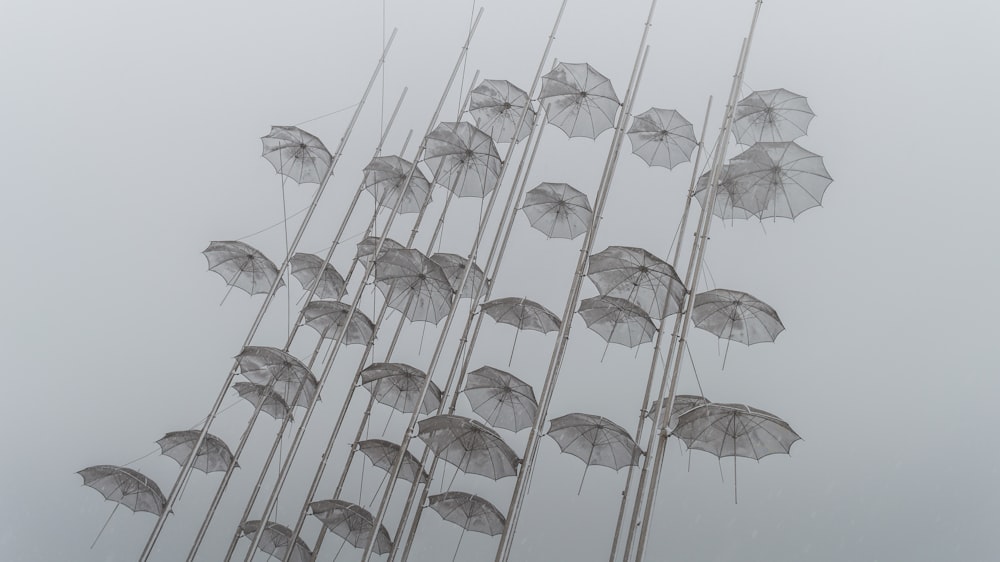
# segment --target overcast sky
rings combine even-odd
[[[303,122],[357,104],[387,32],[400,27],[394,48],[300,250],[318,252],[328,246],[402,87],[411,89],[384,151],[395,154],[414,129],[405,157],[412,157],[465,37],[473,9],[470,0],[388,1],[384,25],[382,3],[306,2],[11,2],[0,22],[4,182],[0,195],[0,247],[7,266],[0,298],[8,399],[0,412],[6,452],[0,467],[0,550],[8,560],[134,560],[154,522],[152,515],[119,510],[94,549],[87,549],[113,507],[74,473],[92,464],[125,464],[154,450],[163,433],[192,427],[210,406],[263,298],[230,293],[199,254],[211,241],[243,238],[282,219],[282,183],[260,153],[260,138],[272,126]],[[812,2],[769,0],[761,13],[742,92],[782,87],[807,96],[817,116],[801,145],[822,156],[834,180],[821,207],[792,220],[715,224],[702,286],[746,290],[776,307],[787,329],[774,344],[731,345],[723,371],[724,344],[704,331],[691,333],[692,357],[706,395],[714,401],[747,403],[782,416],[803,437],[790,454],[739,462],[739,505],[733,505],[732,463],[695,450],[690,458],[671,442],[649,546],[656,559],[726,561],[995,560],[1000,507],[996,368],[998,236],[993,166],[999,7],[987,2]],[[753,6],[751,0],[660,2],[650,36],[651,54],[634,109],[672,108],[700,127],[709,95],[714,96],[709,132],[713,136]],[[520,523],[513,560],[605,560],[625,473],[594,467],[577,497],[583,464],[546,438]],[[577,318],[550,417],[572,412],[599,413],[633,430],[652,348],[609,348]],[[626,142],[595,247],[636,245],[667,257],[693,165],[648,169]],[[460,76],[466,89],[475,71],[528,89],[558,7],[557,0],[490,0]],[[571,0],[551,54],[563,62],[590,62],[624,94],[648,5],[645,1]],[[581,241],[549,240],[519,219],[493,296],[526,296],[560,312]],[[575,140],[549,127],[528,183],[568,182],[593,198],[611,135]],[[291,523],[361,351],[351,347],[341,354],[278,510],[278,521]],[[267,418],[251,440],[201,557],[219,560],[277,426]],[[167,526],[153,560],[181,560],[220,477],[197,473]],[[539,389],[555,336],[522,333],[510,370]],[[460,530],[428,512],[411,558],[414,562],[451,556]],[[440,249],[465,255],[480,202],[461,199],[450,209]],[[506,367],[514,330],[487,320],[472,364]],[[282,346],[288,309],[303,294],[295,280],[279,294],[255,344]],[[396,359],[426,368],[439,328],[413,324]],[[252,407],[230,396],[213,432],[234,446]],[[513,481],[459,475],[453,485],[505,506]],[[351,115],[349,110],[300,125],[334,149]],[[366,195],[334,263],[344,271],[373,206]],[[151,455],[131,465],[169,489],[178,467],[170,458]],[[346,498],[368,503],[382,474],[368,465],[363,485],[356,465]],[[459,559],[490,560],[497,538],[466,534]],[[279,227],[245,239],[276,260],[283,254],[284,233]],[[285,185],[289,213],[306,206],[315,186]],[[440,119],[454,120],[460,105],[457,85]],[[304,356],[316,341],[307,329],[291,351]],[[344,437],[327,477],[335,480],[347,449]],[[699,391],[688,362],[679,391]],[[384,406],[373,414],[372,437],[388,422]],[[397,439],[405,416],[394,416],[386,436]],[[408,215],[391,234],[404,240],[412,223]],[[445,197],[439,187],[429,216],[436,218]],[[503,433],[518,452],[527,437]],[[355,403],[347,426],[353,431],[362,407]],[[305,531],[310,544],[319,525],[311,520]],[[416,245],[423,250],[431,229],[424,227]],[[452,340],[468,310],[463,302]],[[361,301],[368,315],[379,298]],[[473,415],[463,397],[460,414]]]

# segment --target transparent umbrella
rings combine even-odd
[[[241,528],[245,536],[252,539],[255,534],[261,532],[261,537],[257,548],[275,558],[282,559],[288,554],[288,548],[293,549],[288,562],[310,562],[312,558],[312,553],[304,541],[297,537],[292,541],[293,532],[288,528],[278,523],[269,522],[261,530],[261,520],[252,520],[243,524]]]
[[[346,291],[345,280],[333,266],[318,256],[307,253],[295,253],[289,262],[291,273],[301,284],[304,291],[309,291],[316,285],[315,297],[322,299],[341,299]]]
[[[520,141],[526,138],[534,124],[535,112],[530,106],[527,93],[506,80],[492,80],[483,80],[470,94],[469,112],[475,120],[478,128],[483,131],[488,132],[497,143],[509,143],[514,136],[514,130],[520,121],[523,113],[528,112],[518,133],[515,140]]]
[[[666,315],[678,312],[686,289],[672,266],[644,249],[624,246],[611,246],[600,252],[590,256],[587,274],[602,295],[622,298],[635,304],[648,313],[651,318],[660,318],[667,303]]]
[[[651,166],[659,166],[671,169],[681,163],[689,161],[694,148],[698,145],[692,124],[675,110],[653,108],[635,116],[628,133],[633,152]]]
[[[306,324],[318,332],[323,338],[335,340],[350,311],[350,306],[340,302],[318,300],[309,303],[303,310],[304,320]],[[374,325],[369,318],[359,311],[355,310],[349,322],[345,336],[342,341],[343,345],[366,345],[372,337],[374,330]]]
[[[739,160],[742,165],[734,176],[745,184],[747,192],[739,204],[761,219],[780,217],[793,219],[806,210],[821,205],[824,194],[832,180],[824,165],[821,157],[792,142],[759,142],[732,159],[731,165]]]
[[[563,453],[568,453],[584,461],[585,468],[578,492],[582,490],[587,471],[591,465],[605,466],[618,470],[626,466],[637,464],[642,451],[625,429],[604,417],[580,413],[572,413],[551,420],[547,435],[555,440]]]
[[[271,163],[277,173],[284,175],[299,183],[320,183],[326,175],[332,163],[332,157],[319,138],[294,126],[272,126],[270,133],[261,138],[263,146],[262,156]]]
[[[692,316],[695,326],[715,334],[721,338],[750,345],[763,342],[773,342],[784,329],[775,309],[748,293],[725,289],[714,289],[696,295]]]
[[[374,466],[390,473],[399,454],[399,445],[388,441],[377,439],[371,439],[357,443],[358,450],[364,454]],[[416,457],[408,451],[404,455],[398,477],[410,482],[418,481],[423,482],[427,480],[427,474]]]
[[[593,220],[593,213],[586,195],[565,183],[549,183],[543,182],[526,194],[522,209],[532,226],[543,233],[549,238],[560,238],[573,239],[588,231]]]
[[[675,395],[669,418],[667,421],[666,426],[672,430],[675,427],[680,416],[685,413],[696,407],[711,403],[708,399],[697,395]],[[655,417],[657,410],[661,407],[658,399],[651,405],[646,417],[652,420]]]
[[[459,526],[463,529],[453,556],[453,562],[456,558],[463,538],[466,531],[472,531],[494,536],[502,533],[506,522],[505,518],[493,504],[479,496],[459,491],[450,491],[428,497],[428,507],[440,515],[443,519]]]
[[[729,164],[723,165],[718,183],[713,214],[725,220],[740,219],[748,219],[756,215],[741,205],[752,205],[743,201],[747,198],[750,182],[741,175],[741,170],[747,169],[747,163],[736,160],[732,160]],[[695,187],[695,197],[703,208],[707,203],[708,188],[711,177],[711,170],[699,177]]]
[[[371,257],[379,240],[379,236],[369,236],[362,240],[357,246],[356,256],[363,266],[367,269],[371,262]],[[379,252],[380,256],[386,252],[392,250],[405,249],[405,246],[390,238],[385,238]]]
[[[259,346],[247,346],[236,358],[240,373],[254,384],[269,386],[282,397],[284,401],[292,406],[307,407],[316,393],[318,382],[308,367],[297,358],[286,352],[273,347]]]
[[[329,531],[339,536],[356,548],[365,548],[375,528],[374,517],[365,509],[355,504],[337,499],[331,499],[314,502],[310,504],[311,513],[318,518]],[[391,540],[387,531],[383,525],[379,527],[375,543],[374,552],[379,555],[389,552],[392,546]]]
[[[608,296],[597,296],[582,300],[578,312],[584,319],[588,327],[603,338],[609,344],[614,343],[633,348],[645,343],[652,341],[656,328],[649,316],[643,309],[624,299]]]
[[[403,413],[411,413],[416,409],[418,400],[427,377],[424,372],[409,365],[401,363],[374,363],[362,371],[362,385],[372,393],[377,401]],[[441,401],[441,390],[431,381],[420,408],[421,413],[428,414],[439,408]]]
[[[379,206],[389,209],[395,209],[399,198],[403,196],[403,202],[398,206],[398,214],[418,213],[430,199],[431,186],[421,171],[413,168],[413,164],[397,156],[377,156],[364,168],[365,174],[364,188],[374,196]],[[409,183],[404,187],[407,177],[411,178]]]
[[[491,137],[486,133],[468,123],[462,122],[446,122],[438,125],[425,139],[425,161],[432,170],[440,170],[434,178],[434,182],[451,190],[459,197],[483,197],[495,188],[501,164],[500,156]]]
[[[544,109],[547,121],[561,129],[570,137],[585,137],[594,139],[604,131],[612,127],[618,110],[621,104],[609,79],[585,63],[559,63],[556,67],[542,78],[541,90],[539,98]]]
[[[446,276],[453,287],[458,286],[465,272],[467,259],[456,254],[448,253],[437,253],[430,256],[431,260],[440,265]],[[481,285],[484,278],[484,273],[474,261],[465,284],[464,285],[460,298],[472,298],[475,288]]]
[[[76,472],[83,478],[83,484],[100,492],[107,500],[115,502],[115,506],[105,522],[91,546],[92,549],[110,521],[119,506],[123,505],[134,512],[144,511],[159,516],[162,512],[166,503],[166,499],[155,482],[136,470],[112,465],[95,465]]]
[[[206,433],[195,457],[192,467],[207,473],[226,471],[233,462],[233,456],[227,445],[220,438]],[[201,430],[186,430],[184,431],[168,432],[165,436],[157,441],[162,454],[175,460],[182,466],[186,463],[199,439]]]
[[[738,103],[735,110],[732,128],[738,143],[745,145],[751,145],[756,142],[775,142],[792,141],[806,134],[809,125],[814,115],[805,97],[783,89],[774,89],[753,92]]]
[[[374,270],[375,284],[388,299],[389,306],[403,313],[409,320],[436,323],[443,319],[451,309],[454,292],[450,281],[442,267],[419,251],[414,249],[388,250],[376,260]]]
[[[208,261],[209,270],[214,272],[221,276],[229,287],[223,300],[229,295],[233,287],[237,287],[251,295],[261,293],[267,293],[277,278],[279,287],[284,285],[284,281],[278,278],[278,269],[273,262],[256,249],[242,242],[236,241],[214,241],[202,252]]]
[[[543,306],[525,298],[507,297],[492,300],[481,305],[481,311],[492,317],[496,322],[508,324],[517,327],[514,338],[509,365],[512,361],[519,331],[525,329],[546,333],[558,330],[561,322],[560,318]]]
[[[255,406],[263,399],[261,410],[277,420],[283,419],[289,415],[289,407],[284,399],[268,385],[257,384],[250,382],[240,381],[233,384],[233,387],[240,396]]]
[[[492,426],[516,432],[531,426],[534,421],[538,406],[532,387],[508,372],[485,366],[468,373],[464,392],[474,411]]]
[[[424,419],[419,422],[419,438],[438,456],[466,473],[477,474],[495,480],[516,475],[516,467],[520,461],[516,454],[502,439],[498,434],[488,427],[474,420],[459,416],[443,414]]]

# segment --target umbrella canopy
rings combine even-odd
[[[496,507],[488,501],[478,496],[456,490],[428,497],[430,508],[436,512],[445,520],[460,526],[465,530],[482,533],[492,536],[502,533],[506,520]]]
[[[390,209],[396,208],[398,200],[402,196],[403,200],[398,209],[398,214],[417,213],[430,201],[431,187],[423,173],[410,162],[397,156],[376,156],[364,169],[365,173],[364,180],[365,189],[374,196],[378,205]],[[411,180],[403,189],[408,176]]]
[[[375,528],[374,518],[371,513],[359,506],[346,501],[335,499],[314,502],[310,504],[312,514],[318,518],[328,530],[344,539],[348,543],[357,548],[365,548]],[[379,555],[387,553],[393,547],[388,533],[384,526],[379,527],[374,548],[374,553]]]
[[[322,299],[341,299],[346,291],[345,280],[333,266],[318,256],[306,253],[295,253],[290,260],[291,273],[301,284],[304,291],[309,291],[316,284],[315,297]]]
[[[294,126],[272,126],[270,133],[260,138],[263,145],[262,156],[271,163],[277,173],[284,175],[299,183],[320,183],[325,178],[333,159],[331,154],[317,137]]]
[[[526,329],[546,333],[557,330],[560,326],[560,318],[543,306],[526,298],[512,297],[506,297],[492,300],[481,305],[481,310],[493,318],[496,322],[508,324],[514,326],[519,330]]]
[[[651,318],[661,319],[665,304],[667,304],[666,315],[678,312],[686,289],[672,266],[644,249],[624,246],[611,246],[601,252],[590,256],[587,275],[598,289],[601,295],[623,298],[635,304],[648,313]]]
[[[738,160],[743,164],[734,176],[745,184],[747,193],[742,199],[740,205],[761,219],[780,217],[793,219],[806,210],[821,205],[825,191],[833,181],[825,167],[821,157],[792,142],[758,142],[734,158],[731,164]]]
[[[400,363],[374,363],[362,371],[362,385],[372,393],[377,401],[405,413],[411,413],[415,410],[424,384],[427,378],[425,373],[411,366]],[[441,401],[441,391],[432,380],[428,389],[425,394],[421,408],[421,413],[428,414],[439,408]]]
[[[741,404],[726,404],[710,403],[693,408],[680,416],[672,434],[685,442],[689,448],[706,451],[719,457],[738,456],[757,460],[772,454],[789,453],[791,446],[801,438],[785,421],[771,413]]]
[[[278,269],[273,262],[256,249],[242,242],[236,241],[213,241],[202,253],[207,259],[209,269],[222,277],[230,287],[237,287],[249,294],[268,293],[276,278],[279,287],[285,284],[278,276]]]
[[[414,249],[387,250],[375,263],[375,284],[388,300],[389,306],[404,313],[409,320],[436,323],[445,317],[451,308],[454,292],[450,281],[442,267],[419,251]]]
[[[160,515],[166,503],[166,499],[155,482],[139,472],[128,468],[110,465],[95,465],[76,472],[83,478],[83,484],[100,492],[106,499],[127,507],[136,513],[142,511]]]
[[[588,231],[593,220],[593,213],[586,195],[565,183],[543,183],[527,193],[522,208],[531,225],[549,238],[560,238],[573,239]]]
[[[374,251],[379,239],[379,236],[368,236],[357,245],[357,251],[356,256],[363,266],[367,269],[371,262],[370,258]],[[379,253],[379,257],[389,250],[405,249],[405,246],[390,238],[386,238],[383,243]]]
[[[561,129],[570,137],[585,137],[594,139],[604,131],[612,127],[618,110],[621,104],[609,80],[586,63],[560,63],[551,71],[542,77],[541,90],[539,98],[544,109],[547,121]]]
[[[335,340],[349,314],[351,307],[341,302],[316,300],[309,303],[303,310],[304,320],[306,324],[318,332],[323,338]],[[374,325],[369,318],[359,310],[355,310],[348,324],[344,339],[342,341],[343,345],[350,345],[355,344],[366,345],[373,335]]]
[[[289,415],[289,407],[284,399],[268,385],[258,384],[242,381],[234,383],[233,387],[241,397],[251,403],[254,407],[263,400],[261,411],[271,416],[276,419],[283,419]]]
[[[254,384],[269,386],[282,397],[285,402],[294,406],[307,407],[316,393],[318,382],[308,367],[297,358],[286,352],[273,347],[259,346],[247,346],[236,358],[240,373]]]
[[[450,253],[437,253],[430,256],[430,259],[436,263],[441,267],[453,288],[458,286],[465,272],[467,259],[458,255]],[[484,278],[484,274],[480,267],[474,262],[472,262],[470,271],[459,298],[472,298],[475,288],[481,285]]]
[[[399,445],[388,441],[376,439],[357,442],[358,450],[364,454],[373,465],[387,472],[391,471],[398,457],[400,449]],[[406,450],[398,477],[410,482],[421,481],[426,481],[428,475],[421,465],[420,461],[410,452]]]
[[[528,135],[534,124],[536,114],[530,105],[527,93],[506,80],[494,80],[486,79],[470,92],[469,112],[475,120],[478,128],[490,134],[496,143],[508,143],[512,140],[521,141]],[[514,131],[526,110],[528,112],[515,138]]]
[[[233,462],[233,456],[227,445],[219,438],[210,434],[206,434],[197,452],[192,467],[207,473],[226,471]],[[186,430],[167,433],[164,437],[157,441],[163,454],[173,459],[183,466],[191,454],[201,434],[201,430]]]
[[[609,343],[615,343],[632,348],[651,341],[657,329],[645,311],[636,305],[624,299],[608,296],[598,296],[582,300],[578,312],[584,319],[590,329],[597,333]]]
[[[508,372],[485,366],[468,373],[464,392],[474,411],[493,427],[498,427],[516,432],[531,426],[534,421],[538,406],[532,387]]]
[[[725,220],[740,219],[748,219],[755,215],[749,210],[741,205],[753,205],[743,201],[747,196],[749,183],[742,175],[742,171],[748,164],[737,160],[732,160],[730,164],[723,165],[718,183],[713,214]],[[711,170],[698,178],[694,194],[702,208],[707,204],[708,187],[711,176]]]
[[[669,418],[666,423],[666,426],[671,429],[675,427],[680,416],[696,407],[711,403],[708,399],[697,395],[675,395]],[[651,405],[646,417],[652,420],[655,416],[657,411],[660,407],[660,401],[658,400]]]
[[[420,421],[418,436],[435,454],[467,473],[478,474],[494,480],[517,474],[516,468],[520,460],[514,452],[495,431],[474,420],[454,415],[437,415]]]
[[[695,326],[715,334],[721,338],[750,345],[763,342],[772,342],[785,329],[775,310],[755,297],[743,292],[725,289],[714,289],[696,295],[692,316]]]
[[[678,164],[689,161],[694,148],[698,145],[692,124],[675,110],[653,108],[635,116],[628,133],[633,152],[651,166],[659,166],[671,169]]]
[[[551,420],[547,435],[557,442],[561,450],[583,460],[586,465],[606,466],[617,470],[623,467],[637,464],[642,451],[624,428],[603,417],[579,413],[572,413]]]
[[[311,551],[303,540],[297,537],[292,541],[293,532],[282,524],[268,522],[261,531],[261,521],[255,520],[244,523],[241,528],[244,534],[251,539],[257,532],[261,532],[261,537],[258,543],[258,549],[279,559],[283,559],[288,554],[288,550],[291,546],[292,551],[288,562],[310,562],[312,558]]]
[[[751,145],[756,142],[777,142],[792,141],[806,134],[809,125],[814,115],[805,97],[783,89],[774,89],[753,92],[737,104],[732,125],[733,133],[739,143],[745,145]]]
[[[434,182],[451,190],[459,197],[483,197],[495,188],[501,165],[501,158],[491,137],[486,133],[468,123],[462,122],[446,122],[438,125],[425,139],[425,162],[435,173]]]

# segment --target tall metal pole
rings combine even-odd
[[[394,30],[384,49],[362,97],[332,158],[330,166],[320,184],[280,267],[242,346],[245,347],[250,344],[275,294],[292,255],[295,251],[337,165],[378,75],[383,67],[386,55],[391,47],[396,31]],[[146,562],[150,556],[167,518],[170,514],[182,488],[181,484],[190,474],[196,457],[229,389],[235,376],[238,363],[234,362],[218,395],[210,411],[188,458],[184,464],[169,494],[163,509],[153,529],[139,558],[139,562]]]

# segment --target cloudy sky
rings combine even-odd
[[[282,181],[260,155],[260,138],[273,125],[298,124],[335,148],[378,57],[385,33],[398,26],[399,36],[300,249],[317,253],[328,246],[401,89],[410,89],[384,151],[397,153],[414,130],[404,157],[412,157],[454,64],[474,10],[471,0],[379,3],[177,2],[154,6],[130,2],[11,2],[0,24],[4,176],[0,241],[7,268],[0,297],[8,397],[0,413],[6,452],[0,468],[0,546],[7,560],[133,560],[140,553],[154,517],[119,510],[93,550],[88,548],[113,507],[74,473],[88,465],[129,463],[168,489],[178,470],[174,460],[151,454],[163,433],[191,427],[206,414],[262,300],[234,290],[220,307],[226,288],[199,254],[211,240],[243,239],[277,260],[286,247],[281,227],[250,236],[282,219]],[[992,430],[1000,421],[994,402],[1000,388],[991,359],[997,337],[998,191],[993,188],[993,115],[1000,88],[995,76],[997,6],[979,2],[803,2],[770,0],[763,6],[742,91],[783,87],[807,96],[817,115],[801,145],[821,155],[834,179],[822,206],[789,221],[715,223],[702,286],[746,290],[776,307],[787,329],[774,344],[729,347],[704,331],[691,334],[692,359],[706,396],[716,401],[746,403],[781,415],[803,437],[790,454],[739,462],[739,504],[733,504],[732,462],[670,444],[649,547],[658,560],[994,560],[998,551],[1000,455]],[[709,96],[714,96],[708,136],[712,140],[753,5],[750,0],[660,2],[650,36],[651,54],[634,108],[672,107],[700,126]],[[605,560],[625,473],[594,467],[577,496],[583,464],[546,438],[519,527],[513,560]],[[693,165],[648,169],[625,144],[595,249],[628,244],[668,256]],[[633,429],[652,349],[609,348],[578,319],[550,414],[593,412]],[[558,7],[555,0],[480,0],[484,17],[440,120],[454,120],[474,73],[529,87]],[[570,0],[551,55],[564,62],[590,62],[624,94],[648,3]],[[546,240],[519,217],[493,296],[525,296],[561,312],[581,241]],[[567,182],[593,197],[611,138],[571,139],[549,127],[528,182]],[[292,521],[361,351],[351,347],[340,355],[277,512],[280,522]],[[252,437],[201,557],[219,559],[277,427],[269,418]],[[181,560],[220,477],[198,473],[166,528],[153,560]],[[509,370],[539,388],[555,337],[524,333]],[[466,254],[481,204],[461,198],[449,209],[440,250]],[[433,560],[452,554],[460,530],[428,513],[410,560]],[[506,368],[514,331],[487,320],[472,363]],[[280,292],[255,343],[281,346],[301,288]],[[405,343],[394,358],[426,368],[439,328],[415,324],[404,327]],[[252,407],[231,395],[213,432],[234,446]],[[513,481],[458,475],[453,485],[505,506]],[[373,209],[366,195],[334,263],[343,271]],[[355,468],[348,480],[351,500],[369,503],[382,473]],[[458,559],[489,560],[497,539],[468,533]],[[286,183],[284,199],[289,215],[307,205],[315,186]],[[369,434],[397,438],[404,421],[376,410]],[[442,363],[449,363],[467,308],[463,303]],[[699,392],[691,363],[685,364],[679,391]],[[291,350],[305,356],[316,342],[310,331]],[[336,478],[348,447],[338,444],[329,481]],[[411,216],[401,219],[392,236],[407,237]],[[367,295],[361,308],[369,316],[381,297]],[[445,197],[440,188],[428,216],[437,217]],[[416,245],[424,250],[431,230],[424,224]],[[520,451],[527,436],[503,434]],[[362,405],[355,403],[347,425],[357,424]],[[459,413],[473,415],[463,397]]]

